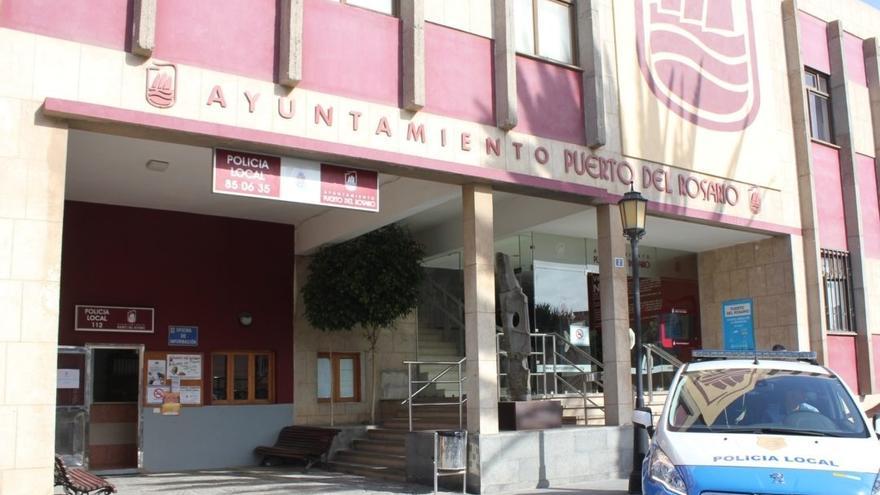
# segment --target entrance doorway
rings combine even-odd
[[[135,471],[140,467],[141,423],[141,402],[143,345],[101,345],[87,345],[91,355],[91,375],[88,447],[89,466],[91,470],[119,472]]]

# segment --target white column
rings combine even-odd
[[[55,423],[55,398],[60,281],[61,245],[67,141],[67,125],[42,116],[39,101],[6,97],[0,97],[0,168],[0,492],[4,495],[52,494],[52,482]],[[0,74],[0,88],[4,78]]]
[[[600,284],[603,362],[604,366],[604,387],[605,421],[606,425],[622,425],[631,421],[633,406],[633,396],[631,378],[631,365],[629,341],[629,317],[626,267],[615,267],[614,258],[626,259],[626,242],[623,233],[618,205],[606,205],[597,206],[598,246],[599,250]]]
[[[489,185],[467,185],[462,187],[463,205],[462,217],[464,246],[463,253],[467,379],[467,428],[470,433],[491,434],[498,432],[497,354],[496,348],[493,213],[493,192]]]

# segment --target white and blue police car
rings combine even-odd
[[[655,429],[649,410],[635,411],[634,422],[647,428],[653,439],[642,468],[643,495],[756,495],[785,494],[808,495],[880,495],[880,442],[875,435],[876,425],[870,426],[846,385],[833,371],[815,364],[815,353],[695,351],[695,361],[682,366],[676,374]]]

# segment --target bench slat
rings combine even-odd
[[[253,451],[258,455],[266,457],[272,457],[295,458],[310,461],[321,458],[329,449],[335,436],[339,433],[338,429],[304,426],[288,426],[281,429],[274,446],[259,446]]]

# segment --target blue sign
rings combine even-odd
[[[755,349],[753,309],[753,302],[751,298],[745,299],[730,300],[722,302],[722,321],[724,337],[724,350],[746,350],[750,351]]]
[[[198,346],[198,326],[169,326],[168,337],[168,346]]]

